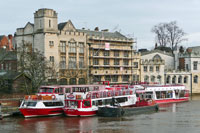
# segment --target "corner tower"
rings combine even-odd
[[[47,32],[51,33],[55,33],[59,30],[58,29],[57,23],[58,25],[57,19],[57,15],[56,11],[55,11],[51,9],[44,8],[40,9],[34,13],[34,24],[35,24],[34,28],[34,32],[36,33]]]

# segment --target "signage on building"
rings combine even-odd
[[[105,50],[110,50],[110,43],[105,43]]]

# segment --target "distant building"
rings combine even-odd
[[[7,50],[7,51],[11,51],[14,50],[13,43],[13,36],[11,35],[6,36],[4,35],[0,35],[0,49],[3,48]]]
[[[178,60],[176,64],[177,64],[177,68],[181,71],[181,70],[184,71],[189,72],[190,74],[191,79],[189,83],[191,84],[192,90],[191,88],[193,94],[194,93],[200,93],[200,86],[199,88],[200,84],[200,46],[195,46],[197,47],[188,47],[186,51],[182,53],[179,53],[177,54]]]
[[[29,78],[25,75],[21,73],[17,72],[8,71],[6,72],[0,72],[0,89],[1,93],[7,93],[5,94],[11,93],[18,94],[16,93],[21,94],[28,94],[26,93],[33,91],[28,89],[31,89],[26,87],[28,86],[31,87],[31,82],[30,78]]]
[[[0,72],[3,71],[17,71],[17,58],[16,51],[8,51],[5,49],[1,48],[0,51]]]
[[[156,82],[161,84],[165,84],[165,71],[168,70],[173,70],[174,68],[174,61],[173,54],[158,50],[151,50],[153,51],[143,52],[141,54],[141,81],[144,82]]]

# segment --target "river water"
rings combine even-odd
[[[63,133],[67,132],[84,133],[115,133],[171,133],[200,133],[200,96],[193,96],[189,102],[180,103],[166,104],[161,106],[158,112],[149,113],[118,118],[92,117],[67,117],[61,116],[51,117],[33,118],[25,119],[22,117],[15,117],[5,118],[2,120],[0,120],[0,133],[20,133],[18,132],[27,133]]]

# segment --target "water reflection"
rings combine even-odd
[[[126,132],[136,133],[140,132],[157,133],[155,132],[164,133],[172,132],[181,133],[189,132],[192,133],[200,133],[200,108],[199,104],[200,100],[200,96],[195,96],[192,100],[188,102],[180,103],[164,104],[160,105],[160,111],[152,113],[143,114],[130,116],[126,117],[116,118],[94,117],[62,117],[64,116],[56,117],[49,117],[35,118],[25,119],[21,117],[10,118],[6,118],[0,122],[0,132],[8,133],[12,132],[45,133],[56,133],[73,132],[78,133],[87,132],[91,133],[96,132],[104,133],[105,132],[113,132],[117,133]]]

